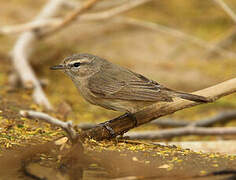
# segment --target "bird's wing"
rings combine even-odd
[[[91,92],[100,97],[110,99],[117,99],[135,101],[148,101],[152,102],[159,101],[172,101],[172,97],[168,95],[167,91],[164,90],[165,88],[156,82],[152,81],[141,75],[133,72],[127,69],[119,67],[122,71],[122,75],[117,68],[109,70],[109,68],[103,71],[103,76],[99,73],[95,74],[89,78],[88,85]]]

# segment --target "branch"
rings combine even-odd
[[[177,128],[168,130],[146,132],[140,133],[129,133],[130,138],[146,138],[150,139],[167,138],[175,136],[186,135],[190,134],[207,135],[215,135],[236,134],[236,128],[199,128],[194,125],[207,125],[213,121],[215,122],[222,118],[223,114],[222,114],[210,120],[199,121],[202,123],[196,123],[191,126],[181,128]],[[32,111],[20,111],[21,115],[32,118],[38,118],[62,128],[66,131],[72,141],[76,141],[77,137],[90,138],[97,140],[109,139],[111,136],[109,132],[101,125],[96,126],[92,125],[85,124],[85,126],[92,129],[82,131],[78,136],[72,126],[71,122],[63,122],[44,113]],[[132,115],[135,117],[138,123],[138,126],[149,122],[155,119],[175,112],[179,110],[198,105],[201,103],[198,103],[181,99],[177,99],[173,102],[169,103],[157,103],[142,110]],[[195,94],[201,95],[210,98],[214,101],[222,97],[236,92],[236,78],[229,80],[211,87],[195,92]],[[133,120],[128,117],[121,116],[112,120],[105,122],[105,124],[113,129],[116,135],[120,135],[128,131],[133,128]],[[229,119],[231,116],[235,116],[235,112],[233,114],[229,113],[226,115]]]
[[[234,119],[236,119],[236,111],[231,111],[227,112],[223,112],[213,117],[200,120],[192,122],[188,121],[181,121],[170,119],[159,119],[153,120],[150,124],[161,126],[170,127],[177,127],[190,126],[207,127],[212,125],[216,123],[224,123]],[[95,127],[98,125],[95,123],[80,123],[77,125],[77,128],[79,128],[83,130],[87,130]]]
[[[234,22],[235,24],[236,22],[236,15],[230,7],[222,0],[214,0],[216,4],[217,4],[226,12],[229,17],[231,17],[231,18]]]
[[[83,15],[79,18],[82,20],[89,21],[102,20],[110,18],[115,16],[116,15],[120,14],[134,8],[148,2],[153,1],[151,0],[133,0],[116,7],[115,7],[111,9],[101,12],[95,13],[91,13]]]
[[[216,51],[222,55],[227,57],[230,58],[236,58],[236,53],[226,50],[225,50],[222,48],[214,45],[196,37],[188,34],[179,30],[172,28],[168,27],[164,25],[159,24],[145,21],[132,18],[119,18],[121,22],[123,22],[134,25],[150,29],[152,30],[161,32],[175,37],[178,38],[191,42],[200,46],[210,51]]]
[[[135,132],[127,133],[126,136],[130,139],[162,139],[175,137],[179,136],[190,135],[235,135],[236,133],[236,128],[199,128],[199,126],[208,126],[218,122],[225,122],[236,118],[236,111],[233,111],[229,112],[225,112],[218,115],[212,118],[200,120],[201,121],[191,122],[181,122],[177,123],[177,121],[167,122],[170,125],[176,125],[181,126],[183,125],[187,127],[178,128],[163,130],[153,131]],[[159,120],[155,120],[156,122]],[[164,120],[162,123],[164,124]]]
[[[39,20],[23,24],[8,26],[4,26],[0,28],[0,34],[10,34],[23,32],[28,31],[37,31],[35,30],[43,28],[48,28],[52,26],[54,26],[60,22],[61,22],[61,19],[53,18],[49,18],[51,19],[47,19]]]
[[[93,21],[104,20],[110,18],[134,8],[138,6],[148,2],[152,0],[133,0],[119,6],[100,12],[83,14],[78,18],[76,18],[80,21]],[[29,23],[12,26],[7,26],[0,28],[0,34],[5,34],[18,33],[20,32],[32,30],[33,31],[38,29],[51,28],[55,27],[56,25],[61,24],[63,20],[59,18],[50,18],[52,19],[47,19],[35,22],[31,22]]]
[[[228,47],[229,45],[233,43],[235,36],[236,31],[235,27],[232,28],[228,30],[228,31],[224,33],[224,36],[219,39],[218,40],[214,42],[214,46],[224,49]],[[209,51],[206,55],[205,57],[208,58],[213,58],[217,53],[217,51],[215,50],[211,50],[213,51]]]
[[[217,115],[213,117],[200,120],[192,122],[188,121],[180,121],[169,119],[158,119],[151,122],[151,124],[154,124],[160,126],[177,127],[190,126],[188,125],[202,127],[207,127],[212,125],[216,123],[222,123],[227,122],[231,120],[236,119],[236,111],[227,111],[229,112],[224,112],[220,113]]]
[[[187,127],[178,128],[170,129],[155,131],[134,132],[126,133],[125,136],[128,136],[129,139],[149,139],[147,140],[154,139],[163,139],[175,137],[179,136],[190,135],[236,135],[236,128],[234,127],[208,128],[187,126]]]
[[[226,13],[234,22],[235,25],[236,23],[236,15],[230,7],[222,0],[214,0],[214,2],[222,8]],[[231,29],[229,33],[225,33],[226,35],[225,37],[215,44],[215,46],[220,47],[225,47],[225,45],[231,41],[232,41],[232,40],[235,35],[235,33],[236,31],[234,26],[232,31]],[[208,54],[208,57],[212,56],[216,51],[214,50]]]
[[[166,103],[157,103],[142,110],[133,114],[133,117],[136,118],[137,122],[138,122],[138,126],[149,122],[155,119],[175,112],[183,109],[195,106],[201,104],[199,103],[198,103],[181,99],[175,99],[175,101],[174,102]],[[203,96],[210,98],[214,101],[220,98],[220,97],[228,95],[233,93],[236,92],[236,78],[229,80],[211,87],[195,92],[193,93],[195,94]],[[107,126],[111,127],[114,131],[116,135],[120,135],[128,131],[133,128],[133,121],[132,119],[128,117],[123,117],[121,116],[119,117],[109,121],[105,122]],[[85,137],[89,137],[98,140],[108,139],[112,137],[111,136],[110,134],[106,129],[101,126],[97,126],[97,127],[91,129],[83,132],[81,132],[81,136]]]
[[[44,36],[52,34],[58,31],[67,26],[74,21],[75,21],[80,14],[84,13],[84,12],[92,7],[93,7],[93,5],[99,1],[101,0],[86,0],[88,1],[84,1],[86,2],[80,5],[82,6],[80,6],[71,13],[66,16],[63,20],[63,21],[57,24],[51,29],[47,31],[45,31],[39,36]]]
[[[68,136],[72,142],[74,142],[76,141],[78,136],[77,135],[75,130],[74,129],[71,121],[67,122],[64,122],[53,117],[48,115],[49,114],[41,113],[43,112],[29,111],[21,110],[20,113],[23,117],[32,118],[37,118],[42,120],[46,122],[59,127],[63,129],[68,135]]]
[[[60,9],[64,5],[65,1],[63,0],[51,0],[44,8],[34,21],[30,23],[25,24],[18,27],[1,29],[4,33],[15,32],[31,30],[22,34],[17,41],[13,49],[12,59],[17,75],[19,75],[21,81],[24,87],[29,88],[33,88],[33,97],[35,102],[46,107],[48,109],[53,109],[45,94],[44,93],[39,81],[36,76],[28,61],[29,56],[31,55],[33,46],[38,39],[39,34],[43,36],[51,34],[68,25],[76,19],[79,15],[87,10],[93,6],[98,0],[89,0],[85,2],[82,6],[78,7],[75,11],[70,14],[63,20],[55,19],[54,16]],[[151,0],[138,0],[136,1],[131,1],[128,3],[104,12],[99,14],[94,13],[87,16],[87,20],[90,19],[102,19],[106,18],[111,17],[119,13],[126,11],[130,9]],[[47,29],[51,26],[51,30],[45,31],[42,35],[42,29]],[[15,78],[16,82],[18,80]],[[83,17],[86,19],[86,16]]]
[[[22,34],[20,36],[16,42],[13,49],[12,54],[12,61],[17,74],[18,74],[22,83],[24,87],[29,88],[33,88],[33,97],[35,102],[46,107],[48,109],[52,109],[52,107],[43,91],[39,81],[36,76],[28,61],[29,58],[32,53],[32,49],[34,45],[37,41],[37,33],[34,31],[30,31]],[[43,9],[33,22],[38,23],[44,19],[52,17],[59,11],[63,1],[61,0],[50,0],[45,6]]]
[[[24,87],[33,89],[33,97],[36,103],[44,106],[48,109],[52,109],[52,107],[46,96],[43,91],[42,87],[33,70],[28,62],[28,59],[32,52],[32,48],[35,43],[38,39],[39,33],[41,31],[30,31],[22,34],[17,41],[13,49],[12,61],[15,68],[16,72],[19,76]],[[60,9],[64,4],[64,0],[52,0],[48,2],[40,13],[32,23],[35,24],[39,24],[43,22],[47,19],[55,16]],[[53,29],[47,31],[49,36],[49,34],[55,32],[63,27],[64,27],[74,20],[77,16],[92,6],[97,0],[88,0],[80,7],[70,14],[60,23],[56,23]]]
[[[107,8],[110,8],[115,6],[119,6],[121,4],[128,3],[130,1],[135,1],[133,0],[121,0],[117,1],[102,1],[93,8],[95,10],[99,10]],[[68,9],[73,9],[77,6],[81,4],[81,1],[70,1],[66,0],[64,3],[64,7]]]

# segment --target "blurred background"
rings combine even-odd
[[[64,120],[72,120],[76,122],[101,122],[121,114],[91,105],[84,101],[78,93],[72,82],[61,72],[53,72],[49,70],[50,66],[59,63],[66,57],[75,53],[90,53],[104,58],[112,62],[128,68],[173,89],[189,92],[202,89],[235,77],[236,73],[236,40],[235,21],[216,0],[170,0],[160,1],[156,0],[147,2],[132,8],[113,17],[95,21],[77,20],[55,34],[36,40],[32,54],[29,60],[38,78],[46,82],[44,89],[45,93],[54,107],[56,116]],[[11,61],[12,49],[20,33],[3,34],[3,32],[0,36],[0,83],[2,98],[8,99],[3,109],[9,106],[14,110],[24,107],[40,110],[44,108],[35,104],[32,98],[32,92],[21,87],[12,88],[9,82],[9,75],[15,71]],[[44,0],[9,0],[0,2],[0,27],[13,26],[28,23],[34,19],[48,1]],[[212,116],[221,111],[236,109],[236,95],[230,95],[212,103],[184,110],[169,116],[178,120],[195,120]],[[109,0],[96,3],[87,13],[97,13],[121,6],[130,1]],[[73,11],[73,6],[83,1],[74,1],[56,14],[54,18],[60,18]],[[226,0],[225,2],[236,14],[236,2],[232,0]],[[148,126],[143,126],[136,129],[149,129],[154,127]]]

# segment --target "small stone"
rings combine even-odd
[[[159,166],[158,168],[166,169],[171,167],[169,166],[171,165],[166,164]]]
[[[132,157],[133,162],[134,161],[138,161],[137,157]]]
[[[68,138],[66,137],[62,137],[64,138],[59,139],[56,141],[55,142],[56,145],[61,145],[65,144],[68,140]]]

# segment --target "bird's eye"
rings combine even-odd
[[[78,67],[82,64],[79,62],[77,62],[73,64],[73,67]]]

